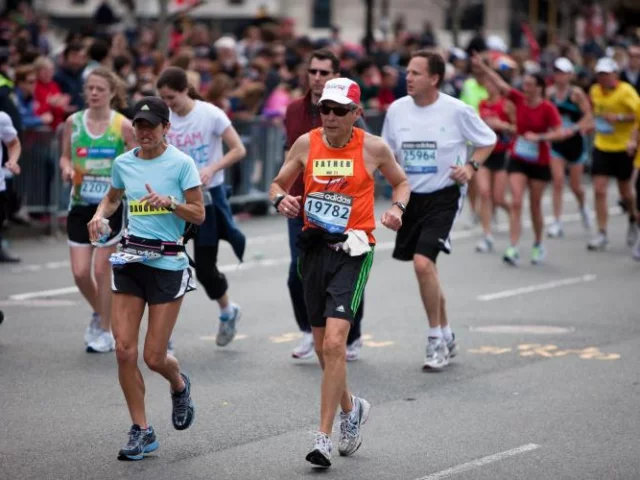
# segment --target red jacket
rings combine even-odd
[[[65,110],[60,107],[52,107],[48,102],[48,97],[62,93],[60,88],[56,82],[53,80],[47,84],[37,81],[35,86],[34,97],[37,105],[36,114],[40,115],[44,113],[49,112],[53,115],[54,119],[50,126],[54,129],[65,120]]]

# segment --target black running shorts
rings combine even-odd
[[[90,205],[88,206],[74,206],[68,211],[67,223],[68,243],[72,246],[76,246],[91,245],[88,229],[88,224],[94,216],[97,209],[97,205]],[[109,219],[110,226],[112,230],[112,237],[121,237],[126,222],[125,217],[124,202],[122,202],[118,209]]]
[[[525,175],[528,179],[549,182],[552,177],[550,167],[547,165],[540,165],[512,158],[511,158],[508,165],[507,170],[509,174],[517,173]]]
[[[403,261],[412,261],[415,254],[419,254],[431,259],[435,263],[439,252],[443,251],[448,254],[451,252],[450,234],[455,220],[462,206],[463,197],[458,186],[454,185],[431,193],[411,193],[409,202],[406,211],[402,219],[402,225],[397,234],[395,246],[393,253],[393,258]]]
[[[366,254],[356,257],[352,257],[342,251],[337,251],[327,246],[319,246],[310,249],[301,254],[299,263],[304,295],[310,326],[321,328],[326,326],[327,317],[344,319],[353,324],[354,316],[360,305],[373,261],[373,250]]]
[[[594,148],[593,153],[591,171],[592,176],[604,176],[613,177],[620,181],[627,181],[631,179],[633,168],[633,157],[629,156],[626,152],[605,152]]]
[[[495,172],[503,170],[506,168],[506,152],[502,151],[503,152],[493,152],[486,160],[481,166]]]
[[[123,265],[117,265],[113,267],[113,278],[112,291],[116,294],[129,294],[140,298],[150,305],[169,303],[182,297],[187,293],[196,289],[195,283],[190,268],[177,271],[161,269],[147,266],[140,263],[131,263]]]

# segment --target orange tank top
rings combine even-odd
[[[374,180],[367,170],[364,159],[364,143],[365,133],[362,129],[354,128],[352,137],[348,144],[341,148],[332,148],[323,143],[321,127],[310,131],[310,147],[304,174],[304,228],[321,228],[331,233],[343,233],[350,229],[361,230],[367,233],[370,243],[375,245],[375,239],[372,233],[376,226],[374,208]]]

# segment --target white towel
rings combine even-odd
[[[365,231],[349,229],[344,233],[348,236],[347,240],[341,243],[341,248],[348,254],[353,257],[362,255],[371,251],[371,247],[369,244],[368,236]]]

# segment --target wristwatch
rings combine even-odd
[[[478,169],[479,171],[480,165],[477,161],[471,160],[467,162],[467,163],[471,165],[475,172],[476,171],[477,173]]]
[[[179,204],[179,203],[178,199],[174,196],[170,195],[169,198],[171,202],[171,203],[168,208],[172,212],[176,210]]]
[[[273,205],[277,212],[280,203],[285,197],[285,195],[281,194],[277,194],[274,199],[272,203]]]
[[[401,210],[403,214],[406,212],[406,205],[403,203],[399,201],[395,201],[397,202],[393,202],[392,206],[396,206]]]

